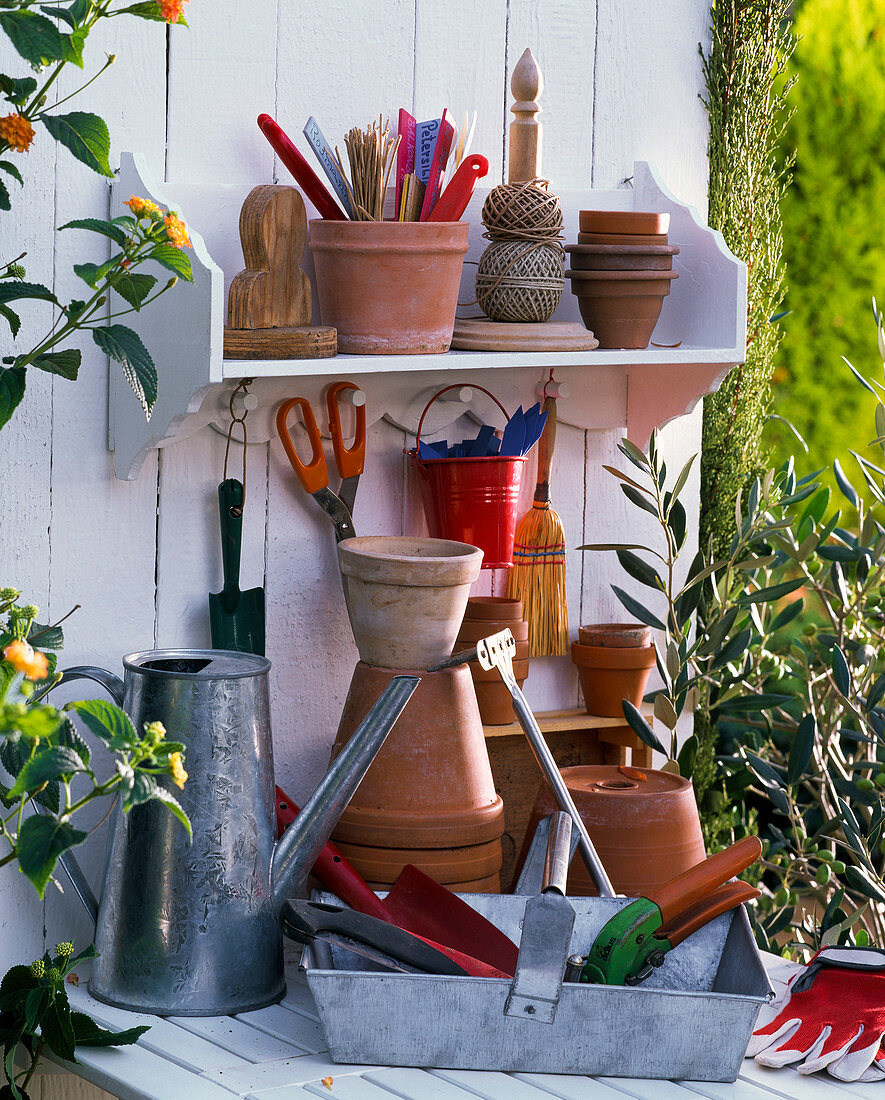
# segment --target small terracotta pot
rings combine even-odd
[[[504,597],[484,596],[471,596],[468,600],[464,618],[471,621],[488,620],[496,621],[501,620],[520,620],[524,617],[522,600]]]
[[[485,878],[492,875],[499,875],[502,862],[501,840],[497,839],[486,843],[456,848],[403,848],[399,849],[350,844],[335,840],[341,852],[352,864],[366,881],[394,882],[406,864],[413,864],[439,882],[446,884],[461,881]]]
[[[648,769],[630,769],[647,778],[639,780],[623,773],[617,766],[591,765],[561,768],[562,776],[616,891],[631,896],[645,895],[706,858],[693,790],[689,780],[669,773]],[[538,821],[558,808],[545,780],[541,785],[530,820],[518,866],[522,865]],[[568,893],[580,896],[595,896],[597,891],[578,851],[571,862],[568,879]]]
[[[492,620],[479,621],[469,620],[464,618],[458,631],[457,639],[458,643],[474,643],[506,628],[510,630],[517,643],[528,640],[528,623],[524,620],[520,619],[496,622]]]
[[[666,246],[668,242],[668,234],[624,234],[588,233],[578,232],[577,239],[579,244],[596,245],[607,245],[628,246],[632,245],[655,246]]]
[[[672,270],[673,256],[679,253],[679,247],[666,245],[654,245],[650,246],[576,244],[565,246],[565,251],[570,254],[570,260],[573,270]]]
[[[509,725],[516,721],[512,697],[509,691],[496,672],[497,681],[475,682],[477,699],[483,723],[487,726]],[[514,674],[521,690],[527,676],[528,662],[525,662],[525,674],[521,675],[516,665],[514,665]]]
[[[528,647],[528,642],[523,643],[517,643],[517,650],[513,663],[514,673],[517,680],[525,680],[528,675],[529,666]],[[500,674],[496,668],[486,670],[476,665],[470,665],[475,687],[482,683],[502,683]],[[524,647],[521,651],[520,646]]]
[[[579,626],[579,643],[584,646],[617,647],[615,648],[629,647],[648,646],[651,639],[651,628],[640,623],[603,623]]]
[[[360,658],[366,663],[383,668],[428,668],[450,656],[473,582],[479,575],[483,552],[474,546],[445,540],[391,536],[367,536],[343,540],[338,546],[339,563],[345,579],[345,600]]]
[[[581,210],[579,214],[579,229],[585,233],[662,235],[669,231],[670,213],[626,211]]]
[[[439,672],[416,671],[422,680],[363,778],[334,830],[334,841],[383,848],[457,848],[499,840],[504,828],[503,804],[495,789],[473,683],[466,665]],[[390,680],[402,669],[378,668],[359,662],[354,672],[331,755],[335,759]],[[460,878],[478,877],[471,872]]]
[[[578,297],[579,310],[586,327],[591,330],[599,341],[599,348],[639,349],[647,347],[660,315],[664,297],[670,293],[670,282],[679,276],[675,272],[587,271],[566,271],[566,277],[570,279],[572,292]]]
[[[464,893],[500,893],[500,874],[496,874],[480,879],[467,881],[444,883],[451,892]],[[393,884],[392,882],[368,882],[369,887],[373,890],[380,892],[389,891]]]
[[[623,718],[622,700],[627,699],[636,707],[640,706],[650,673],[655,664],[655,645],[618,648],[614,647],[582,645],[576,642],[571,645],[572,660],[577,667],[587,713],[598,716]]]
[[[362,354],[410,354],[443,353],[449,349],[452,337],[464,255],[468,247],[469,222],[387,222],[310,220],[310,247],[314,260],[319,307],[323,325],[336,327],[339,352]]]

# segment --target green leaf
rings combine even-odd
[[[635,706],[624,698],[622,702],[622,708],[626,719],[631,728],[644,743],[656,751],[668,756],[667,751],[661,743],[650,726]]]
[[[743,594],[735,601],[738,606],[743,607],[764,602],[775,601],[803,587],[806,582],[804,576],[793,580],[780,583],[754,592]]]
[[[0,983],[0,1011],[5,1011],[9,1009],[17,1002],[23,999],[29,991],[37,987],[38,983],[29,966],[23,965],[16,965],[9,969]]]
[[[21,367],[0,368],[0,429],[2,429],[9,420],[24,396],[26,383],[25,378],[25,369]]]
[[[848,697],[851,690],[851,680],[850,673],[846,659],[842,651],[838,646],[834,646],[832,650],[831,659],[831,665],[835,684],[837,688],[843,696]]]
[[[664,623],[642,604],[617,586],[611,585],[612,589],[626,610],[635,618],[645,624],[657,629],[664,630]]]
[[[0,282],[0,303],[21,299],[30,298],[58,302],[52,291],[43,285],[17,280],[5,280]]]
[[[53,351],[37,356],[32,365],[36,368],[65,378],[72,381],[77,379],[81,360],[81,353],[79,349],[66,349],[59,351]]]
[[[13,339],[17,336],[21,323],[19,315],[14,312],[10,307],[0,304],[0,314],[7,319],[12,333]]]
[[[22,185],[24,183],[22,175],[16,166],[11,162],[3,160],[0,160],[0,169],[1,169],[11,175]]]
[[[858,494],[848,480],[838,460],[834,460],[833,467],[834,477],[841,492],[855,508],[858,507],[859,501]]]
[[[839,562],[852,563],[858,562],[863,555],[858,549],[836,545],[827,545],[818,547],[817,554],[823,560]]]
[[[43,1015],[49,1005],[51,992],[47,987],[38,987],[31,990],[26,997],[24,1012],[26,1025],[29,1032],[36,1033],[40,1026]]]
[[[798,782],[805,774],[811,759],[816,736],[816,722],[813,715],[809,714],[804,716],[797,728],[789,754],[787,773],[788,782],[792,784]]]
[[[119,707],[104,700],[95,699],[73,703],[72,708],[94,734],[111,750],[123,750],[133,748],[139,739],[128,715]]]
[[[149,418],[157,397],[157,373],[151,356],[136,333],[123,325],[93,328],[93,340],[107,354],[121,364],[124,375]]]
[[[724,700],[717,705],[717,709],[722,713],[747,713],[761,711],[783,705],[791,701],[793,696],[784,694],[768,693],[760,693],[755,695],[744,695]]]
[[[677,478],[671,491],[672,499],[676,499],[684,486],[687,480],[694,462],[697,457],[696,453],[686,462]]]
[[[158,280],[151,275],[126,272],[115,280],[112,288],[118,293],[133,307],[138,311]]]
[[[616,554],[623,569],[632,577],[641,583],[658,591],[664,591],[664,584],[656,570],[637,555],[628,550],[619,549]]]
[[[790,603],[778,613],[772,621],[769,627],[769,632],[773,633],[787,625],[795,619],[804,609],[804,600],[801,598]]]
[[[193,277],[191,261],[187,254],[180,249],[170,244],[158,244],[151,250],[149,257],[189,282],[193,282]]]
[[[714,655],[708,671],[712,671],[721,668],[745,654],[752,636],[752,630],[745,629],[730,639],[723,648]]]
[[[650,468],[649,460],[642,450],[626,438],[622,438],[618,445],[618,449],[638,468],[644,472],[648,472]]]
[[[192,840],[192,831],[191,824],[187,815],[183,808],[176,798],[168,791],[163,787],[157,784],[152,800],[161,802],[181,823],[185,828],[188,834],[189,839]]]
[[[100,277],[100,266],[90,262],[85,262],[80,264],[74,264],[73,269],[76,275],[86,283],[90,288],[95,289]]]
[[[7,35],[20,56],[33,65],[42,66],[52,61],[64,58],[65,46],[63,38],[55,24],[44,16],[25,10],[0,13],[0,26]]]
[[[78,1046],[95,1047],[130,1045],[136,1042],[140,1036],[151,1028],[147,1025],[142,1025],[117,1032],[104,1029],[87,1015],[77,1011],[71,1011],[71,1020],[75,1041]]]
[[[667,525],[673,535],[677,550],[681,550],[685,543],[687,532],[687,517],[686,512],[680,501],[674,501],[671,506],[667,520]]]
[[[76,1062],[75,1051],[75,1038],[71,1018],[70,1007],[66,996],[57,994],[48,1007],[42,1019],[41,1037],[55,1055],[68,1061]]]
[[[52,817],[35,814],[24,820],[18,835],[17,853],[20,869],[31,881],[41,899],[59,856],[65,851],[83,842],[88,834]]]
[[[620,487],[624,494],[633,504],[657,518],[658,514],[655,504],[643,493],[637,490],[627,483],[621,483]]]
[[[27,641],[41,649],[58,650],[64,647],[64,636],[61,627],[43,624],[33,621],[28,632]]]
[[[66,715],[58,730],[58,744],[67,746],[72,749],[78,754],[85,764],[90,764],[91,752],[87,743],[79,734],[70,716]]]
[[[876,679],[868,694],[865,708],[867,712],[873,709],[885,694],[885,671]]]
[[[134,4],[118,10],[118,13],[127,13],[144,19],[165,22],[163,15],[156,0],[142,0],[142,2]],[[175,21],[179,25],[188,25],[183,14]]]
[[[22,107],[37,87],[37,80],[30,77],[14,79],[6,75],[0,75],[0,91],[9,102],[16,106]]]
[[[844,873],[844,878],[850,887],[865,896],[878,901],[885,901],[885,893],[881,881],[877,882],[859,868],[848,864]]]
[[[77,25],[76,21],[68,10],[60,7],[41,6],[40,10],[50,18],[56,18],[60,19],[73,29],[76,29]]]
[[[21,769],[10,792],[11,797],[17,798],[45,783],[84,771],[85,765],[77,753],[67,746],[56,745],[38,749],[36,753]]]
[[[120,227],[109,221],[94,218],[74,219],[59,227],[59,231],[67,229],[84,229],[110,238],[122,247],[126,245],[128,238],[125,232]]]
[[[68,35],[63,35],[62,39],[64,54],[64,60],[77,66],[83,69],[83,50],[85,45],[88,32],[84,29],[76,29]]]
[[[58,115],[54,116],[43,113],[38,116],[52,136],[66,146],[76,158],[98,173],[109,177],[114,176],[108,161],[110,149],[110,141],[107,126],[99,116],[83,112],[73,112],[66,115]]]
[[[145,772],[136,771],[134,775],[132,785],[124,794],[123,803],[124,812],[128,812],[132,807],[156,798],[157,784],[153,776]]]
[[[0,179],[0,210],[8,211],[11,210],[11,202],[9,192],[4,182]]]

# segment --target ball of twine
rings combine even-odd
[[[482,220],[487,229],[485,236],[493,240],[523,240],[544,241],[561,239],[563,230],[562,211],[559,198],[548,191],[549,180],[535,179],[530,181],[496,186],[489,192],[482,209]]]
[[[480,259],[476,279],[476,300],[483,312],[493,321],[525,322],[542,322],[549,319],[559,304],[564,288],[564,253],[559,244],[533,241],[502,241],[490,244]]]

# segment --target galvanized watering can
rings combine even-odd
[[[171,813],[157,801],[138,806],[125,815],[118,803],[112,822],[100,903],[95,898],[77,863],[68,852],[60,861],[95,922],[97,952],[88,988],[97,999],[119,1007],[163,1015],[226,1015],[256,1009],[278,1001],[285,991],[278,909],[285,899],[299,894],[320,851],[374,757],[420,680],[414,676],[394,677],[281,840],[276,844],[274,777],[268,694],[269,660],[252,654],[215,650],[155,650],[124,657],[125,680],[97,667],[77,667],[64,671],[63,682],[83,678],[99,681],[140,728],[145,721],[162,721],[171,739],[185,741],[188,779],[182,791],[174,791],[193,824],[193,844]]]

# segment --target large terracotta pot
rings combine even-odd
[[[616,891],[631,896],[643,895],[706,858],[693,789],[689,780],[671,773],[647,769],[623,769],[608,764],[561,768],[562,776]],[[518,863],[521,868],[538,821],[558,808],[546,780],[541,784]],[[580,856],[577,852],[571,863],[568,880],[568,893],[580,896],[595,896],[598,892]]]
[[[590,715],[623,718],[622,700],[626,699],[638,708],[641,704],[650,673],[655,664],[655,645],[627,647],[589,646],[574,642],[571,649],[572,659],[577,667],[586,709]]]
[[[339,352],[363,354],[419,354],[447,352],[451,343],[463,262],[468,246],[468,222],[410,222],[338,221],[319,219],[310,221],[310,247],[314,259],[319,307],[323,325],[336,327]]]
[[[503,805],[494,785],[472,680],[466,664],[438,672],[413,671],[422,680],[339,820],[334,836],[336,841],[379,848],[458,848],[500,840],[503,830]],[[401,669],[373,667],[359,661],[354,673],[332,751],[334,760],[387,684]]]
[[[345,598],[355,640],[363,662],[386,668],[414,668],[425,669],[439,663],[451,654],[473,582],[479,575],[483,551],[468,544],[435,539],[392,536],[366,536],[343,540],[338,546],[339,562],[345,581]]]

